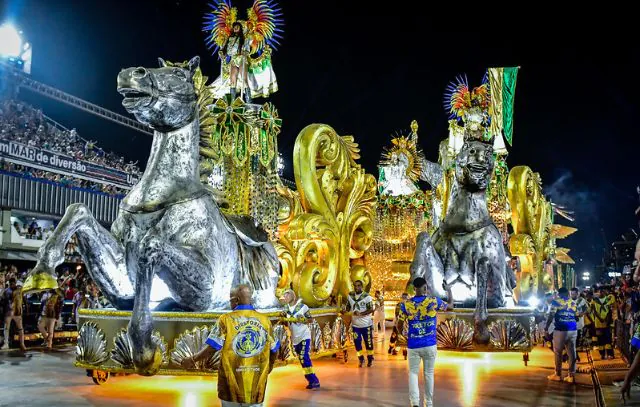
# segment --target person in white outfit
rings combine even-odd
[[[302,299],[296,299],[295,291],[288,289],[281,294],[280,301],[285,305],[285,310],[282,314],[280,321],[288,324],[291,334],[291,342],[298,357],[308,382],[307,389],[316,389],[320,387],[320,383],[314,371],[310,357],[311,333],[308,323],[311,319],[309,307],[302,302]]]
[[[364,342],[368,362],[366,367],[372,367],[374,359],[373,340],[373,324],[374,302],[372,298],[364,289],[363,281],[357,280],[354,283],[354,292],[351,292],[347,298],[347,311],[352,313],[352,320],[351,325],[353,332],[354,343],[359,361],[359,367],[362,368],[365,360],[361,342]]]
[[[437,311],[445,311],[453,308],[453,299],[450,286],[445,286],[449,303],[444,303],[440,298],[427,295],[428,287],[425,278],[417,277],[413,282],[416,296],[402,303],[400,307],[400,315],[398,321],[400,330],[405,320],[409,323],[407,340],[409,372],[409,397],[411,406],[416,407],[420,406],[419,376],[421,362],[424,372],[424,392],[425,406],[433,407],[434,377],[434,369],[437,352],[436,329],[436,319]]]
[[[384,341],[385,326],[384,303],[384,299],[380,291],[376,291],[375,294],[373,322],[374,320],[374,336],[378,336],[378,332],[382,330],[382,338]]]

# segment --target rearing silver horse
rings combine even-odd
[[[488,308],[503,307],[512,301],[512,289],[515,285],[515,276],[512,269],[506,265],[504,248],[501,235],[491,218],[487,207],[486,190],[490,182],[494,167],[493,141],[484,141],[481,137],[467,129],[464,145],[456,158],[455,177],[446,216],[440,226],[432,236],[425,232],[418,234],[416,241],[416,249],[411,267],[411,280],[420,277],[425,278],[433,295],[444,297],[443,283],[452,287],[453,293],[466,298],[454,298],[454,300],[474,305],[475,338],[478,343],[488,343],[489,334],[486,324],[488,316]],[[440,183],[445,175],[442,167],[437,164],[424,160],[422,178],[427,181],[434,187]]]
[[[221,213],[210,191],[200,182],[199,163],[199,119],[193,76],[199,65],[199,57],[194,57],[185,68],[169,66],[160,58],[160,68],[150,69],[141,67],[124,69],[118,76],[118,92],[124,96],[123,106],[141,122],[154,128],[154,135],[149,160],[141,179],[124,199],[110,233],[97,222],[84,204],[70,205],[56,230],[40,249],[38,262],[30,277],[32,281],[55,281],[54,268],[63,261],[66,242],[75,234],[78,238],[79,248],[91,276],[111,303],[119,309],[134,309],[128,330],[134,348],[134,363],[139,374],[154,374],[160,366],[161,354],[152,341],[153,322],[149,301],[171,300],[182,309],[193,310],[223,309],[228,307],[228,294],[233,284],[248,283],[256,290],[255,304],[262,309],[277,305],[275,290],[278,280],[279,262],[274,247],[250,221],[236,219],[233,224]]]

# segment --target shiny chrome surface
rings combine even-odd
[[[489,343],[489,334],[486,325],[488,307],[503,307],[511,301],[512,293],[507,281],[509,269],[506,264],[504,247],[501,234],[491,219],[487,206],[486,191],[494,166],[492,143],[472,139],[466,140],[456,159],[455,170],[455,182],[452,186],[450,200],[445,218],[432,236],[427,233],[420,233],[417,238],[415,255],[411,267],[411,280],[421,276],[426,279],[432,294],[445,298],[444,283],[452,287],[454,301],[475,305],[475,323],[474,332],[477,343]],[[441,171],[437,169],[437,164],[424,162],[423,179],[429,182],[439,182]]]
[[[279,262],[272,243],[254,240],[260,233],[248,233],[244,224],[242,234],[237,233],[238,228],[225,219],[208,190],[199,181],[199,126],[193,76],[200,62],[196,56],[184,68],[167,66],[161,59],[161,68],[149,69],[140,67],[124,69],[118,76],[118,90],[124,97],[123,106],[141,122],[155,129],[150,157],[141,180],[125,198],[110,232],[100,225],[85,204],[71,204],[55,231],[39,250],[39,260],[31,275],[34,281],[38,275],[55,275],[54,268],[63,261],[65,244],[75,233],[79,242],[79,248],[92,278],[116,309],[133,309],[127,333],[131,342],[133,362],[139,374],[153,375],[160,368],[164,357],[153,337],[154,324],[151,309],[162,301],[164,307],[190,311],[200,311],[229,308],[229,293],[232,286],[242,283],[250,284],[254,289],[254,306],[263,309],[278,305],[275,294],[278,278]]]

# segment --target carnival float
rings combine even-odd
[[[525,358],[532,345],[533,311],[516,303],[547,288],[544,265],[552,260],[569,261],[566,250],[555,247],[555,239],[568,235],[574,229],[553,225],[553,214],[563,212],[544,199],[538,177],[527,167],[506,168],[506,142],[511,145],[516,68],[489,69],[489,80],[473,90],[462,77],[448,89],[447,110],[452,114],[449,137],[441,142],[438,163],[427,160],[418,145],[418,124],[413,122],[409,133],[395,136],[381,158],[378,180],[358,163],[360,149],[353,136],[340,136],[327,124],[312,124],[299,131],[293,154],[295,188],[284,184],[277,172],[278,138],[283,123],[274,104],[252,102],[278,90],[271,58],[281,32],[281,11],[273,0],[256,0],[243,21],[228,0],[218,0],[204,20],[208,43],[221,60],[220,76],[210,83],[200,70],[198,57],[178,64],[160,59],[158,68],[132,67],[118,73],[118,88],[126,110],[155,131],[146,172],[122,201],[119,215],[108,232],[82,204],[71,205],[55,231],[39,251],[39,261],[25,283],[24,291],[56,288],[55,267],[63,260],[65,243],[74,235],[91,276],[115,308],[81,311],[76,366],[88,370],[96,383],[103,383],[110,373],[135,373],[143,375],[212,375],[217,371],[219,354],[189,370],[182,363],[199,351],[221,314],[229,311],[228,295],[231,287],[244,282],[254,288],[254,306],[277,321],[280,312],[277,301],[280,291],[291,287],[311,310],[312,351],[315,356],[338,355],[344,361],[350,340],[349,321],[341,306],[356,280],[364,281],[365,290],[379,289],[396,302],[412,277],[425,276],[433,294],[444,295],[443,282],[452,286],[458,309],[438,315],[438,346],[444,349],[524,352]],[[295,358],[286,327],[276,324],[275,335],[283,343],[277,357],[283,364]],[[426,181],[432,189],[420,190],[418,180]]]
[[[525,364],[534,339],[534,313],[531,308],[545,292],[563,285],[559,278],[559,263],[573,264],[567,249],[556,247],[556,240],[576,232],[574,228],[553,223],[555,213],[573,221],[568,211],[547,201],[542,192],[540,176],[527,167],[519,166],[509,171],[507,164],[508,147],[513,141],[513,110],[517,68],[490,68],[480,86],[472,89],[463,75],[450,84],[445,95],[445,108],[449,115],[449,136],[440,143],[437,163],[426,160],[417,143],[417,122],[412,122],[410,133],[392,138],[390,147],[383,152],[379,167],[379,192],[373,244],[368,253],[368,264],[375,282],[385,291],[387,318],[392,319],[390,312],[412,277],[421,276],[426,278],[433,294],[444,296],[443,283],[451,285],[456,306],[455,312],[440,313],[438,319],[438,346],[444,349],[484,351],[523,351]],[[417,183],[420,179],[428,182],[432,189],[421,191]]]

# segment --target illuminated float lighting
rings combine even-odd
[[[529,306],[533,307],[531,308],[535,308],[540,304],[540,300],[537,297],[533,296],[534,297],[530,297],[527,302],[528,302]]]
[[[224,175],[223,170],[221,166],[215,166],[212,171],[208,178],[209,185],[215,189],[222,189],[224,180]]]
[[[279,153],[277,160],[277,171],[280,176],[282,175],[284,170],[285,166],[284,160],[281,154]]]

